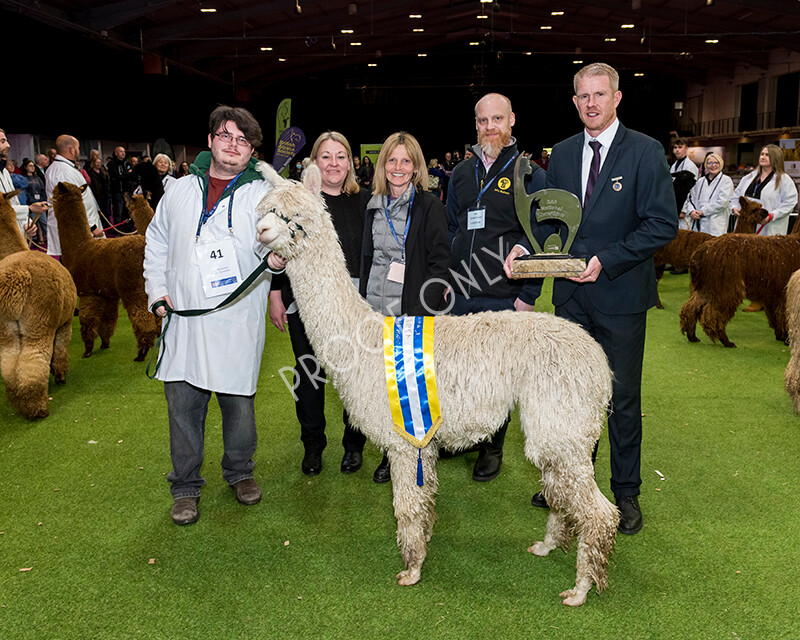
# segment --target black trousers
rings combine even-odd
[[[555,314],[580,324],[604,349],[614,376],[612,396],[608,425],[611,465],[611,490],[617,498],[638,495],[641,482],[640,472],[642,432],[641,407],[641,383],[646,327],[646,312],[620,315],[607,315],[596,309],[586,295],[584,287],[579,286],[567,302],[555,308]]]
[[[307,338],[303,324],[298,313],[291,313],[287,315],[291,343],[296,360],[294,375],[294,392],[297,398],[295,403],[296,413],[301,429],[301,439],[307,452],[321,453],[327,444],[325,429],[326,423],[324,407],[325,401],[325,372],[317,360],[312,347]],[[344,432],[341,443],[346,451],[362,451],[367,438],[362,433],[351,426],[347,412],[343,411]]]

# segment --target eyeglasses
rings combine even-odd
[[[228,143],[234,141],[239,146],[243,147],[250,146],[249,141],[245,137],[241,136],[236,136],[224,131],[220,131],[222,132],[217,132],[213,135],[218,138],[224,143]]]

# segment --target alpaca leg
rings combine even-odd
[[[43,418],[49,416],[48,405],[48,392],[49,370],[53,347],[53,341],[48,337],[35,340],[23,337],[21,350],[18,361],[17,374],[17,390],[20,412],[28,419]]]
[[[140,362],[144,360],[148,352],[153,346],[158,333],[158,327],[155,315],[148,311],[146,297],[142,296],[141,299],[135,299],[123,298],[122,302],[127,311],[137,343],[138,351],[134,361]]]
[[[395,515],[398,523],[397,538],[404,565],[406,569],[397,574],[398,584],[405,586],[416,584],[420,579],[422,566],[426,556],[426,543],[431,533],[435,514],[435,495],[438,482],[435,470],[435,462],[436,452],[429,446],[422,452],[424,487],[417,486],[417,450],[407,445],[398,450],[390,450],[388,454],[391,465]]]
[[[79,301],[79,319],[81,332],[81,336],[85,349],[82,357],[87,358],[92,355],[94,342],[98,334],[98,329],[101,320],[102,300],[99,296],[89,294],[85,295],[81,295]]]
[[[692,292],[691,296],[681,309],[679,314],[681,331],[685,334],[690,342],[700,342],[696,335],[696,325],[700,314],[706,303],[700,301],[699,296],[696,292]]]
[[[19,334],[19,325],[15,322],[5,322],[0,325],[0,373],[4,382],[9,402],[13,407],[18,408],[17,377],[17,369],[19,357],[21,349],[21,337]]]
[[[775,304],[770,301],[765,301],[765,305],[764,309],[770,327],[773,329],[776,340],[783,342],[787,340],[788,336],[786,324],[785,311],[785,300]]]
[[[721,301],[715,300],[705,306],[700,316],[700,323],[704,331],[712,341],[718,341],[728,348],[735,348],[736,346],[728,337],[726,331],[727,324],[734,315],[739,302],[731,304],[726,301]]]
[[[72,333],[72,322],[70,318],[56,330],[53,345],[53,352],[50,369],[57,384],[64,384],[66,381],[66,375],[68,368],[68,348]]]
[[[97,329],[101,339],[100,349],[106,349],[110,347],[110,337],[114,334],[118,318],[119,304],[119,298],[109,299],[103,297],[100,312],[100,322]]]
[[[785,370],[784,379],[786,390],[792,400],[795,414],[800,414],[800,354],[794,354],[791,358]]]

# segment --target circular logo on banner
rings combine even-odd
[[[503,177],[498,182],[498,187],[502,190],[506,190],[510,187],[511,183],[510,179]]]

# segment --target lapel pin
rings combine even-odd
[[[620,177],[616,177],[612,178],[612,187],[614,191],[621,191],[622,189],[622,185],[621,181],[623,176],[618,176]]]

